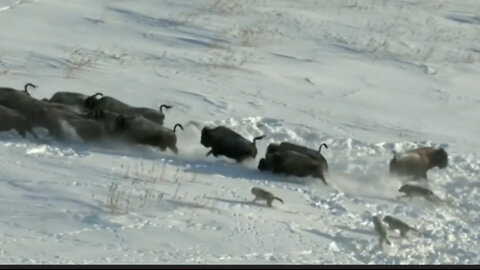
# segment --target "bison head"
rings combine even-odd
[[[211,129],[207,127],[205,127],[202,129],[201,136],[201,141],[200,141],[202,145],[206,147],[210,147],[212,144],[212,137],[210,133]]]
[[[441,169],[445,168],[448,164],[448,155],[444,149],[442,148],[439,149],[434,151],[431,158],[431,164],[440,168]]]

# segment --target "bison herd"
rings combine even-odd
[[[44,127],[50,135],[59,140],[67,140],[71,137],[66,127],[70,126],[83,142],[93,142],[109,139],[120,140],[135,144],[149,145],[164,151],[168,148],[174,153],[178,153],[176,132],[178,127],[183,130],[183,126],[177,122],[171,129],[163,126],[165,117],[164,111],[173,107],[164,103],[157,109],[131,106],[119,100],[101,93],[96,93],[90,96],[73,92],[57,92],[49,99],[38,100],[30,95],[28,88],[37,88],[32,84],[28,82],[22,90],[5,87],[0,87],[0,131],[7,131],[14,129],[24,138],[28,132],[35,138],[38,138],[33,129],[37,127]],[[326,184],[325,174],[329,171],[327,161],[321,153],[322,147],[329,148],[325,143],[321,144],[317,150],[288,142],[283,142],[279,144],[273,143],[269,144],[264,157],[259,160],[258,167],[259,171],[269,171],[273,173],[305,177],[309,176],[320,179]],[[223,156],[241,162],[247,159],[254,159],[257,155],[256,141],[265,137],[259,136],[250,141],[226,126],[204,127],[201,132],[200,143],[205,147],[210,149],[206,155]],[[448,165],[448,156],[444,149],[435,149],[428,147],[422,147],[399,155],[394,152],[394,156],[390,162],[390,173],[410,177],[414,179],[427,178],[426,172],[433,167],[444,168]]]

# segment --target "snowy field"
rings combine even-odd
[[[183,123],[186,129],[178,134],[179,155],[143,146],[108,147],[81,143],[63,144],[42,133],[38,140],[28,136],[25,140],[14,131],[0,133],[0,263],[7,264],[110,264],[474,264],[480,263],[479,151],[480,117],[480,2],[476,0],[425,1],[417,0],[295,0],[137,0],[0,0],[0,85],[21,89],[27,81],[39,85],[31,94],[37,98],[50,98],[56,91],[73,91],[90,94],[100,91],[133,105],[155,108],[164,103],[174,105],[166,113],[165,126]],[[418,146],[444,147],[449,155],[449,167],[429,170],[427,186],[446,202],[440,206],[419,198],[411,201],[396,199],[401,181],[388,175],[388,166],[393,150],[401,152]],[[329,162],[328,187],[313,178],[286,177],[256,170],[269,142],[289,141],[317,148],[323,141],[330,147],[321,151]],[[200,144],[200,128],[213,124],[227,125],[249,139],[264,134],[266,138],[257,142],[259,150],[257,157],[239,164],[225,158],[205,157],[208,150]],[[420,230],[403,240],[396,231],[388,231],[393,245],[380,249],[371,219],[375,214],[394,215]],[[250,189],[255,186],[268,190],[284,200],[284,205],[275,201],[270,209],[262,203],[253,204]]]

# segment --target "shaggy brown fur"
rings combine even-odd
[[[441,169],[445,168],[448,164],[448,156],[446,152],[443,148],[437,149],[429,147],[422,147],[415,149],[411,150],[403,154],[399,155],[394,152],[394,156],[389,164],[390,174],[393,174],[401,176],[407,176],[417,180],[422,178],[427,179],[427,171],[432,168],[437,167]]]

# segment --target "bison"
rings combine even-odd
[[[278,151],[271,154],[267,154],[265,158],[263,158],[259,161],[258,168],[261,171],[269,170],[275,173],[283,173],[288,175],[292,175],[302,177],[310,176],[321,179],[325,185],[328,185],[324,176],[323,167],[321,163],[317,160],[313,159],[307,155],[291,150],[286,150],[282,151]]]
[[[256,141],[262,139],[264,136],[255,137],[252,142],[246,139],[242,136],[234,131],[224,126],[218,126],[214,128],[204,127],[201,133],[201,144],[206,147],[211,147],[211,150],[206,155],[212,154],[216,157],[222,155],[240,162],[248,158],[256,158],[257,152]]]
[[[25,84],[23,92],[22,90],[17,90],[12,88],[6,87],[0,87],[0,95],[6,93],[20,93],[24,94],[28,96],[31,96],[29,92],[28,91],[28,87],[37,88],[37,86],[31,83],[26,83],[28,84]]]
[[[116,120],[116,130],[121,133],[126,140],[141,144],[159,147],[163,152],[168,148],[175,153],[178,153],[178,149],[176,145],[177,139],[175,132],[177,127],[181,128],[183,131],[183,126],[178,123],[171,129],[166,128],[139,115],[128,117],[121,115],[119,115]]]
[[[21,136],[25,138],[27,132],[31,134],[35,139],[37,136],[33,130],[33,125],[31,121],[30,121],[24,116],[16,111],[0,105],[0,131],[8,131],[14,128]]]
[[[84,110],[88,110],[88,108],[85,104],[85,101],[90,97],[86,95],[81,93],[73,92],[65,92],[61,91],[63,92],[58,92],[54,93],[50,99],[44,101],[47,101],[51,103],[61,104],[75,107]]]
[[[399,155],[395,152],[393,152],[394,156],[391,160],[389,164],[389,173],[401,176],[406,176],[414,179],[412,180],[427,179],[427,171],[432,168],[437,167],[441,169],[445,168],[448,164],[448,155],[446,151],[442,148],[436,149],[429,147],[422,147],[415,149],[411,150]]]
[[[137,115],[141,115],[149,120],[159,124],[163,125],[164,120],[165,116],[163,112],[163,108],[169,109],[173,106],[163,104],[160,106],[158,111],[150,108],[139,107],[135,107],[131,106],[112,97],[105,96],[101,93],[97,93],[89,97],[85,100],[85,104],[89,109],[94,110],[106,110],[120,114],[126,117]],[[96,97],[101,96],[100,99]]]
[[[267,154],[271,154],[276,152],[279,151],[284,151],[289,150],[298,152],[308,156],[313,159],[318,161],[321,163],[322,169],[325,173],[328,172],[328,164],[321,152],[322,147],[324,147],[328,149],[328,145],[326,143],[322,143],[319,147],[318,151],[313,149],[307,148],[307,147],[292,143],[288,142],[283,142],[279,144],[271,143],[267,148]]]

